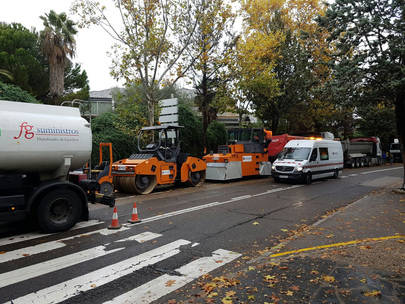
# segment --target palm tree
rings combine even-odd
[[[0,69],[0,76],[3,76],[7,78],[12,81],[14,79],[12,75],[9,71],[4,69]]]
[[[58,97],[62,96],[64,89],[64,70],[68,60],[68,56],[72,58],[75,54],[75,41],[74,36],[77,32],[75,24],[72,20],[68,19],[66,13],[57,14],[52,9],[49,13],[39,17],[43,20],[43,23],[45,28],[41,33],[41,45],[44,55],[48,58],[49,66],[49,71],[50,89],[49,93],[50,97],[54,103],[56,102]]]

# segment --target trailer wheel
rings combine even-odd
[[[310,184],[312,183],[312,174],[309,172],[305,174],[305,178],[304,180],[305,184],[309,185]]]
[[[37,220],[41,230],[48,233],[58,232],[67,230],[74,226],[79,219],[82,213],[82,202],[78,195],[74,191],[67,189],[57,189],[46,194],[39,203],[37,210]]]

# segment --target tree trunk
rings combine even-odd
[[[49,94],[51,98],[53,103],[56,104],[59,97],[63,95],[64,89],[64,70],[65,66],[64,61],[63,62],[51,63],[50,64],[49,80],[50,90]]]
[[[149,126],[154,126],[154,122],[155,106],[155,101],[153,97],[153,93],[152,95],[144,85],[144,88],[146,92],[146,97],[148,108],[148,120]]]
[[[396,116],[397,128],[400,140],[401,153],[402,157],[402,161],[404,168],[402,189],[404,189],[405,190],[405,140],[405,96],[403,92],[403,91],[397,95],[395,103],[395,112]]]

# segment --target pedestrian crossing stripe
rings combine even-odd
[[[117,252],[125,248],[119,248],[111,250],[106,250],[106,246],[98,246],[93,248],[53,259],[47,261],[0,274],[0,288],[7,286],[30,279],[75,265],[100,257]]]
[[[158,299],[182,287],[203,275],[208,273],[232,261],[241,256],[241,254],[230,251],[220,249],[213,252],[212,256],[208,257],[203,257],[189,263],[175,270],[174,272],[181,274],[177,276],[165,274],[111,300],[104,304],[125,303],[131,304],[134,303],[149,303]]]
[[[95,234],[110,235],[130,229],[127,227],[123,227],[119,230],[110,230],[106,228],[101,229],[74,236],[68,237],[31,246],[11,251],[7,251],[1,254],[0,255],[0,263],[2,263],[20,259],[24,258],[41,253],[46,252],[65,247],[66,246],[65,242],[68,241],[86,236],[89,236]]]
[[[180,247],[192,243],[181,239],[130,258],[74,278],[52,286],[45,288],[10,301],[9,304],[44,303],[57,303],[61,302],[97,287],[99,287],[111,282],[121,277],[134,272],[147,266],[152,265],[180,253]]]
[[[13,236],[14,237],[9,237],[1,238],[0,241],[0,247],[3,246],[9,245],[26,241],[40,238],[44,238],[54,234],[44,234],[40,232],[31,232],[33,233],[29,233]],[[88,220],[90,221],[81,222],[77,223],[74,227],[70,229],[70,231],[74,231],[80,229],[89,227],[102,224],[105,223],[98,220]]]

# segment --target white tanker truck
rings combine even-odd
[[[114,198],[97,194],[97,182],[87,180],[77,184],[68,181],[68,171],[80,168],[90,159],[92,144],[92,136],[89,123],[81,117],[77,108],[44,105],[4,101],[0,101],[0,222],[11,222],[29,218],[35,220],[43,232],[55,232],[70,229],[78,220],[88,220],[88,202],[114,205]]]

